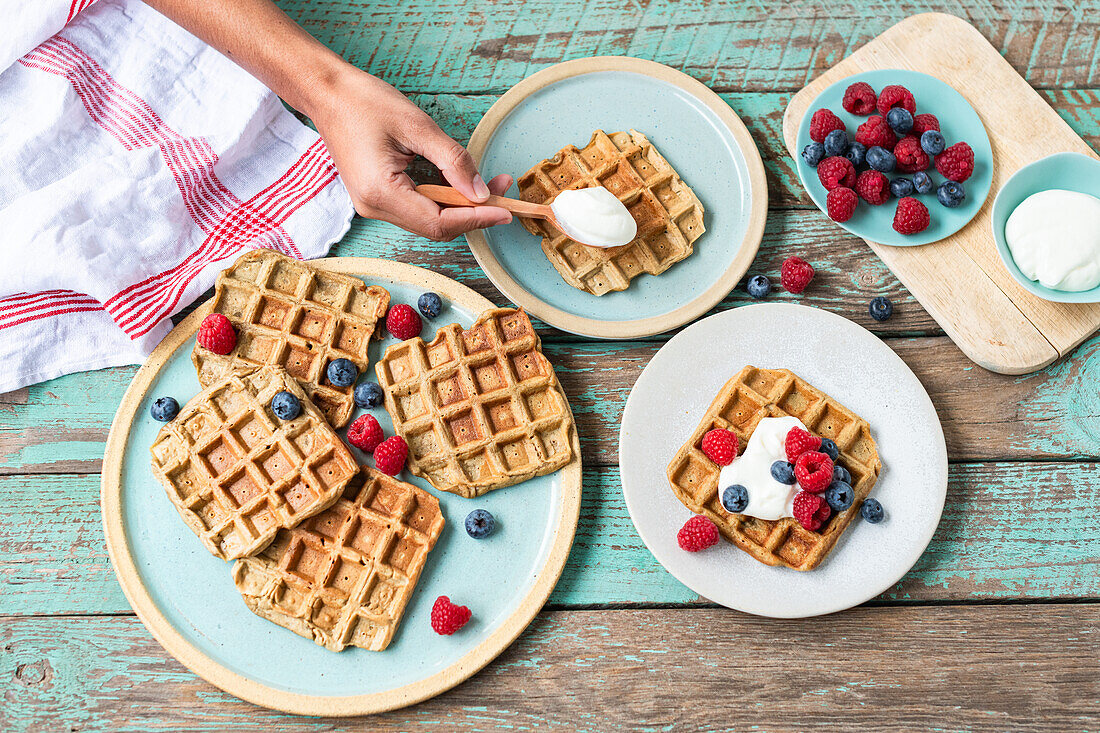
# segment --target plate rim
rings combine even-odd
[[[679,327],[701,316],[718,304],[735,288],[754,260],[763,237],[768,212],[769,196],[764,166],[759,149],[741,118],[716,92],[687,74],[658,62],[627,56],[592,56],[562,62],[536,72],[513,86],[492,105],[476,126],[466,149],[479,165],[490,139],[503,120],[523,101],[543,88],[568,78],[597,72],[624,71],[650,77],[677,87],[705,104],[728,129],[745,158],[749,185],[750,204],[749,221],[738,252],[724,273],[709,287],[687,303],[660,315],[634,320],[604,320],[575,315],[550,305],[525,289],[515,281],[493,254],[483,231],[475,230],[466,234],[467,243],[476,260],[496,287],[507,297],[550,325],[573,334],[602,339],[628,339],[654,335]]]
[[[913,377],[931,406],[938,438],[937,445],[942,447],[943,464],[942,489],[937,508],[935,522],[931,524],[927,536],[905,571],[897,578],[892,579],[869,594],[860,594],[863,598],[850,603],[844,603],[808,613],[762,613],[724,604],[711,598],[685,580],[671,568],[664,564],[647,539],[635,516],[636,509],[631,502],[621,459],[619,468],[621,492],[631,520],[643,543],[660,565],[678,581],[701,597],[726,608],[764,618],[787,619],[816,617],[844,611],[863,604],[888,590],[906,575],[925,553],[941,522],[948,489],[950,460],[939,414],[926,389],[906,362],[872,333],[862,326],[840,315],[827,310],[794,303],[775,303],[751,304],[714,314],[698,321],[665,343],[649,361],[632,388],[623,409],[623,418],[620,424],[618,450],[621,458],[627,428],[626,413],[641,377],[661,352],[682,335],[713,318],[732,317],[728,315],[747,309],[777,309],[793,311],[807,309],[823,314],[830,319],[836,319],[865,332],[875,338]],[[662,474],[661,481],[667,484],[667,478]],[[784,568],[773,568],[780,572]]]
[[[344,717],[379,713],[418,703],[446,691],[475,674],[507,648],[527,628],[553,591],[568,559],[578,523],[582,491],[582,461],[578,430],[573,428],[574,459],[563,468],[560,513],[552,544],[530,590],[504,622],[453,664],[422,679],[391,690],[346,696],[319,696],[286,691],[253,680],[218,663],[181,635],[162,613],[143,584],[125,537],[121,507],[121,489],[125,448],[132,424],[149,386],[171,355],[191,336],[210,309],[209,299],[171,330],[135,374],[118,407],[107,438],[101,478],[101,515],[109,558],[124,595],[142,624],[170,655],[208,683],[243,700],[268,708],[299,715]],[[376,280],[392,280],[428,288],[478,313],[497,306],[474,290],[441,274],[415,265],[365,257],[334,257],[310,261],[314,267]]]
[[[808,130],[813,106],[819,98],[842,84],[848,84],[869,74],[890,73],[923,76],[948,88],[963,100],[974,115],[980,125],[987,146],[990,150],[990,182],[979,204],[970,217],[951,232],[935,239],[930,240],[919,237],[889,242],[883,242],[877,237],[855,231],[848,222],[830,221],[854,236],[886,246],[901,247],[915,247],[939,242],[954,236],[973,221],[985,205],[994,186],[993,176],[996,164],[995,157],[992,153],[992,142],[980,115],[969,100],[951,84],[931,74],[910,69],[893,68],[869,69],[846,76],[827,86],[811,99],[806,113],[803,117],[795,134],[795,149],[791,154],[799,180],[807,195],[819,210],[827,216],[827,210],[813,195],[806,177],[808,173],[804,168],[812,170],[801,158],[797,145],[803,138],[804,131]]]

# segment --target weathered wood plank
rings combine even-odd
[[[1100,725],[1100,604],[861,609],[820,619],[789,621],[759,619],[719,609],[685,609],[545,612],[495,661],[460,687],[415,707],[358,720],[308,719],[268,711],[240,701],[204,683],[167,655],[134,618],[0,619],[0,671],[9,676],[0,727],[14,731],[253,731],[406,730],[475,730],[501,726],[513,730],[614,731],[783,729],[848,731],[857,730],[1089,731]]]
[[[1100,530],[1093,518],[1100,496],[1093,464],[1025,463],[953,464],[943,521],[929,548],[911,572],[877,602],[941,602],[945,601],[1100,598]],[[0,504],[6,508],[0,521],[0,615],[125,613],[129,608],[109,566],[98,513],[98,475],[39,475],[0,477]],[[627,604],[699,603],[700,599],[661,568],[638,537],[623,502],[617,467],[601,467],[585,471],[584,504],[574,545],[562,578],[550,600],[551,607]]]
[[[947,337],[889,339],[885,342],[907,362],[928,390],[943,423],[950,458],[954,461],[1088,459],[1100,458],[1100,400],[1096,388],[1100,363],[1100,335],[1081,345],[1071,358],[1031,375],[1009,376],[994,374],[972,365]],[[98,472],[110,421],[134,371],[130,366],[71,375],[0,398],[0,474]],[[658,342],[546,343],[545,351],[556,366],[579,425],[587,465],[616,465],[619,423],[625,401],[640,372],[660,347]],[[870,320],[863,312],[839,311],[859,322]]]
[[[531,0],[522,4],[423,0],[374,2],[333,0],[279,0],[280,5],[319,39],[357,65],[409,91],[500,93],[533,72],[564,60],[593,55],[631,55],[655,60],[682,70],[717,90],[796,90],[895,23],[916,12],[938,10],[961,16],[976,26],[1021,74],[1038,88],[1068,88],[1100,85],[1100,21],[1090,5],[1016,0],[991,4],[979,0],[909,3],[894,1],[869,5],[852,2],[809,3],[772,0],[746,4],[735,0],[653,0],[643,3],[620,0]]]

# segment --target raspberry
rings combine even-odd
[[[212,313],[203,319],[200,325],[197,337],[198,345],[216,354],[223,355],[229,354],[237,344],[237,335],[230,321],[225,315],[218,313]]]
[[[397,475],[404,467],[408,453],[408,448],[404,439],[399,436],[394,436],[377,445],[374,451],[375,466],[380,471],[392,476]]]
[[[913,173],[925,170],[930,166],[931,160],[921,147],[919,138],[909,135],[898,142],[893,151],[896,159],[896,169],[902,173]]]
[[[384,436],[382,428],[376,419],[372,415],[366,414],[356,419],[347,429],[347,440],[354,446],[366,452],[372,452],[383,442]]]
[[[899,85],[890,85],[883,88],[878,95],[878,111],[884,117],[890,109],[896,106],[900,106],[907,110],[911,114],[915,114],[916,107],[914,98],[910,91],[903,86]]]
[[[872,87],[865,82],[855,82],[846,89],[842,103],[845,110],[854,115],[865,116],[870,114],[876,110],[877,97]]]
[[[851,188],[855,185],[856,177],[856,171],[851,161],[844,157],[835,156],[826,159],[819,164],[817,170],[820,181],[827,191],[840,186]]]
[[[940,124],[935,115],[928,113],[922,113],[914,116],[913,126],[909,133],[919,138],[925,131],[940,131]]]
[[[813,141],[822,143],[827,135],[834,130],[845,130],[845,126],[842,120],[832,112],[830,110],[822,108],[814,112],[810,125],[810,136]]]
[[[796,294],[801,293],[813,278],[815,273],[814,268],[804,260],[798,257],[788,257],[781,265],[781,285],[789,292]]]
[[[793,504],[793,511],[794,517],[806,530],[817,531],[831,515],[831,510],[825,499],[820,495],[803,491],[796,495]]]
[[[785,454],[788,462],[793,464],[799,456],[806,452],[819,450],[822,442],[822,438],[812,435],[803,429],[795,427],[788,431],[784,442]]]
[[[712,521],[702,515],[695,515],[688,520],[679,531],[677,535],[677,542],[681,549],[690,552],[697,552],[712,546],[719,541],[719,534],[717,528]]]
[[[892,150],[897,140],[896,136],[883,116],[873,115],[860,125],[857,129],[855,140],[868,148],[876,146],[881,147],[887,150]]]
[[[386,317],[386,328],[394,337],[400,340],[412,339],[420,334],[422,326],[421,318],[412,307],[406,304],[398,304],[391,307]]]
[[[470,619],[472,614],[469,608],[465,606],[459,606],[451,602],[448,596],[439,596],[433,605],[431,612],[431,627],[439,635],[451,635],[461,629]]]
[[[902,234],[909,235],[916,234],[926,229],[930,222],[930,215],[925,205],[913,197],[906,197],[899,200],[893,222],[893,229]]]
[[[845,187],[837,187],[827,193],[827,214],[833,220],[839,222],[846,222],[852,217],[858,204],[858,197],[852,189]]]
[[[937,170],[948,179],[960,183],[965,181],[974,173],[974,153],[971,147],[965,142],[960,142],[949,147],[936,157],[935,165]]]
[[[798,456],[795,462],[794,473],[800,487],[805,491],[816,494],[825,491],[831,482],[834,465],[832,459],[824,453],[819,451],[807,451]]]
[[[704,454],[717,465],[722,466],[730,464],[736,455],[739,447],[737,436],[729,430],[716,428],[707,432],[703,437],[701,447]]]
[[[855,190],[862,199],[875,206],[883,204],[890,198],[889,179],[879,171],[869,170],[858,174]]]

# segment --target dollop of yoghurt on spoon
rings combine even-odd
[[[637,236],[637,224],[624,204],[606,188],[599,186],[590,188],[561,191],[549,205],[560,228],[569,238],[586,245],[605,248],[627,245]]]

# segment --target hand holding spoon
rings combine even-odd
[[[615,247],[630,243],[637,236],[637,225],[627,209],[613,194],[603,187],[562,191],[549,205],[539,204],[493,195],[483,202],[472,202],[452,187],[429,184],[423,184],[416,187],[417,192],[438,203],[453,206],[493,206],[503,208],[518,216],[545,220],[575,241],[594,247]]]

